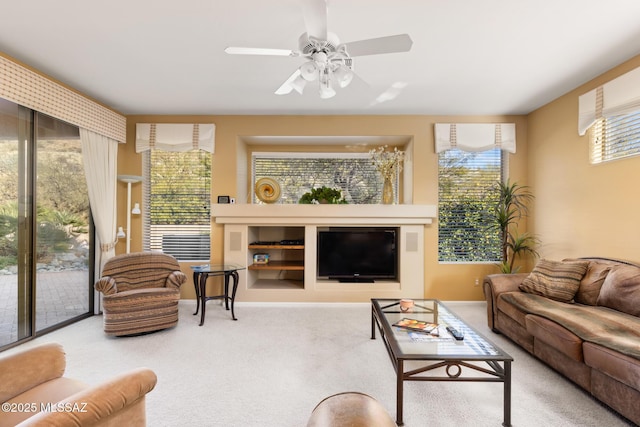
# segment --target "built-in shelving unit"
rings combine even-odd
[[[260,289],[304,289],[304,244],[297,244],[283,243],[292,241],[304,242],[305,227],[296,226],[292,227],[284,226],[249,226],[247,230],[249,238],[247,261],[247,267],[249,271],[247,278],[251,288]],[[269,255],[268,263],[254,263],[254,255],[262,253]]]
[[[240,271],[240,282],[236,301],[293,302],[366,302],[373,298],[422,298],[424,294],[424,228],[430,224],[436,213],[436,207],[431,205],[230,205],[212,205],[212,216],[216,223],[224,225],[224,262],[244,265],[247,269]],[[319,227],[336,226],[365,227],[390,225],[399,228],[399,280],[377,281],[373,283],[341,283],[337,281],[318,278],[316,270],[317,234]],[[254,264],[255,253],[269,253],[269,264]],[[304,244],[280,244],[284,241],[303,241]]]
[[[263,270],[294,271],[304,271],[304,261],[271,261],[266,264],[260,264],[254,263],[248,267],[250,271],[251,270]]]

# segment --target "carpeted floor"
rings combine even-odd
[[[230,314],[214,302],[209,303],[204,327],[197,326],[199,317],[191,314],[195,307],[195,301],[181,301],[179,326],[172,329],[138,337],[110,338],[103,335],[101,316],[95,316],[8,351],[12,352],[44,342],[61,342],[67,353],[67,375],[94,384],[113,375],[140,366],[146,366],[158,373],[158,385],[147,397],[148,426],[304,427],[314,406],[326,396],[343,391],[361,391],[378,399],[395,419],[395,374],[382,341],[370,339],[370,304],[236,304],[237,322],[230,320]],[[517,427],[534,426],[625,426],[629,424],[568,381],[503,337],[490,332],[486,326],[484,302],[451,302],[449,308],[514,357],[512,393],[512,424]],[[405,384],[404,419],[407,427],[440,426],[499,426],[502,422],[502,385],[494,383],[409,382]]]

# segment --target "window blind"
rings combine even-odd
[[[511,153],[516,153],[516,128],[514,123],[443,123],[436,123],[434,127],[435,139],[435,149],[436,153],[451,149],[458,149],[466,151],[474,152],[489,150],[495,148],[500,148]]]
[[[253,175],[253,182],[264,177],[274,178],[280,185],[282,194],[278,202],[284,204],[297,204],[302,195],[312,189],[324,186],[341,189],[343,197],[351,204],[376,204],[381,202],[382,177],[373,165],[368,153],[254,153],[252,157]],[[393,181],[395,198],[397,199],[398,177]],[[253,203],[258,203],[254,193]]]
[[[607,161],[619,159],[640,154],[640,110],[632,113],[619,115],[608,118],[603,117],[597,120],[590,130],[590,161],[594,164],[601,163]]]
[[[439,232],[439,262],[496,262],[500,260],[500,236],[498,231],[491,228],[493,210],[499,196],[494,187],[496,182],[502,179],[503,151],[499,149],[477,152],[468,152],[454,149],[441,152],[439,156],[439,212],[438,216]]]
[[[639,67],[616,78],[580,96],[579,101],[578,129],[579,135],[585,135],[588,129],[594,125],[601,118],[608,118],[630,114],[640,111],[640,67]]]
[[[144,210],[143,221],[144,231],[143,245],[146,250],[155,250],[170,254],[182,261],[210,261],[210,206],[211,172],[211,155],[205,151],[171,152],[151,150],[143,152],[144,164],[144,204],[149,208]]]

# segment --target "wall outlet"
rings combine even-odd
[[[475,283],[474,286],[476,287],[480,286],[480,279],[476,277],[475,279]]]

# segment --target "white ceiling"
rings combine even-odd
[[[297,49],[297,38],[306,30],[299,0],[125,0],[91,1],[83,0],[29,1],[5,0],[0,8],[0,51],[126,114],[435,114],[439,115],[526,114],[626,60],[640,53],[640,0],[328,0],[328,28],[344,42],[408,33],[414,41],[410,52],[353,58],[358,79],[329,100],[320,99],[314,87],[308,86],[303,94],[277,95],[273,93],[303,61],[300,57],[230,56],[222,52],[226,46],[240,46]],[[395,84],[407,85],[392,99],[379,103],[376,98]]]

